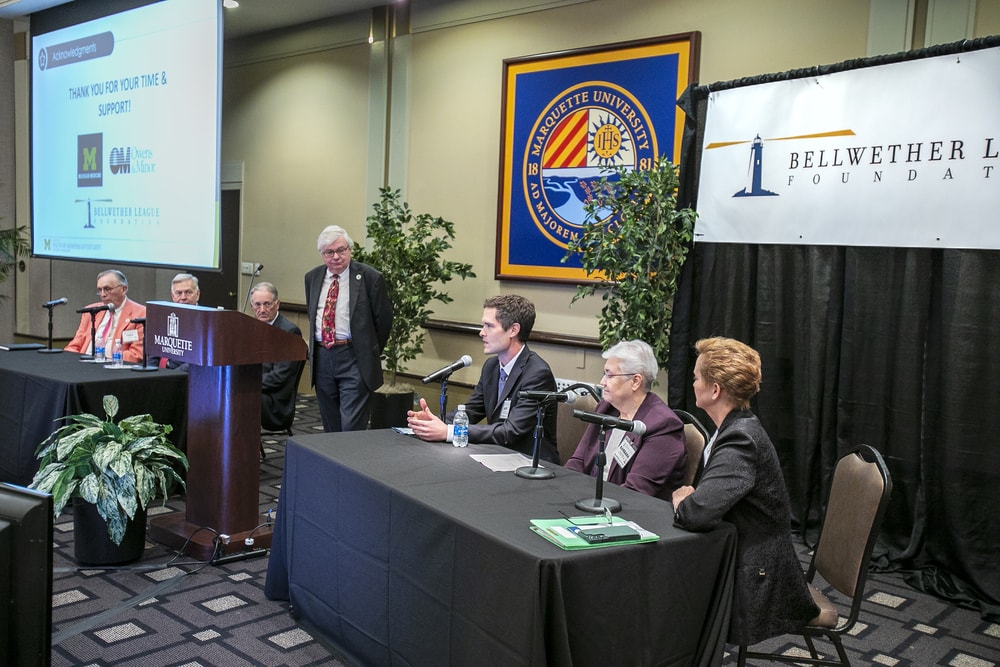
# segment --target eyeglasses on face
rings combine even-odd
[[[636,375],[636,373],[610,373],[607,371],[603,371],[603,378],[608,379],[615,377],[630,377]]]
[[[112,292],[123,285],[119,284],[117,285],[111,286],[97,287],[97,294],[99,295],[104,293],[108,293]]]
[[[192,289],[188,289],[186,290],[177,290],[173,291],[173,296],[193,296],[196,292]]]
[[[344,246],[339,248],[329,248],[321,251],[321,255],[326,258],[330,258],[336,256],[342,256],[348,254],[350,251],[350,246]]]
[[[271,301],[266,301],[264,302],[259,302],[257,303],[251,302],[251,307],[255,310],[265,309],[269,309],[275,305],[275,302]]]

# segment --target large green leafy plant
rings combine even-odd
[[[173,481],[184,487],[184,482],[177,470],[181,465],[186,471],[188,464],[185,454],[173,446],[168,438],[173,426],[156,423],[148,413],[125,418],[116,423],[112,420],[120,410],[117,396],[108,395],[103,398],[106,419],[87,413],[64,417],[69,423],[56,430],[40,445],[37,453],[40,460],[39,469],[30,485],[34,489],[53,494],[54,516],[59,516],[68,501],[77,496],[94,505],[107,523],[109,536],[116,545],[121,543],[129,520],[133,519],[138,507],[146,508],[159,492],[165,504]]]
[[[442,254],[452,247],[455,236],[454,223],[428,214],[414,215],[399,190],[380,188],[380,200],[373,205],[373,212],[366,220],[366,232],[373,245],[367,250],[356,242],[353,251],[353,258],[380,270],[385,280],[389,297],[394,307],[394,320],[388,341],[382,352],[382,359],[390,377],[389,386],[395,385],[398,372],[404,370],[406,362],[413,360],[422,352],[425,333],[422,327],[432,312],[428,306],[433,301],[448,303],[454,299],[440,286],[457,277],[463,278],[476,277],[470,264],[442,259]]]
[[[606,349],[621,340],[642,339],[651,345],[661,366],[667,364],[672,309],[679,276],[691,243],[696,213],[690,208],[677,209],[678,169],[664,155],[647,170],[618,167],[607,170],[594,185],[592,197],[586,202],[587,221],[581,234],[570,241],[563,262],[578,255],[586,275],[595,281],[579,286],[570,303],[600,291],[605,302],[599,317],[599,334],[602,347]]]
[[[23,227],[0,229],[0,283],[6,281],[19,259],[27,256],[30,250],[30,244],[26,236],[25,228]]]

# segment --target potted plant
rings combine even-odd
[[[677,209],[678,170],[665,156],[659,156],[648,171],[615,166],[593,185],[594,194],[585,205],[588,223],[581,234],[569,242],[563,262],[578,254],[585,273],[596,281],[578,287],[570,303],[602,290],[605,303],[599,317],[599,338],[604,350],[622,340],[640,339],[650,344],[661,367],[667,365],[672,308],[678,279],[692,240],[696,213],[690,208]]]
[[[149,414],[128,417],[114,423],[120,404],[115,395],[105,395],[103,399],[104,419],[88,412],[62,418],[68,423],[54,431],[38,448],[39,468],[30,485],[34,489],[52,494],[54,515],[58,518],[68,501],[74,500],[75,557],[79,562],[108,564],[131,561],[141,556],[145,538],[145,516],[148,505],[159,493],[165,503],[173,483],[185,484],[177,469],[189,466],[185,454],[172,445],[168,438],[173,426],[156,423]],[[87,518],[97,522],[95,527],[88,527]]]
[[[476,276],[469,264],[442,259],[442,254],[450,248],[455,237],[454,223],[425,213],[416,216],[402,198],[400,191],[386,187],[380,189],[380,200],[373,205],[373,212],[366,220],[366,233],[371,242],[370,250],[355,242],[353,250],[355,259],[374,267],[382,273],[394,311],[394,318],[388,341],[382,351],[382,359],[389,381],[373,395],[372,414],[372,429],[405,424],[405,412],[413,406],[413,387],[397,385],[398,374],[405,369],[406,362],[413,360],[422,352],[425,335],[424,324],[432,312],[428,307],[433,300],[448,304],[453,299],[440,286],[458,276],[463,279]],[[392,401],[395,407],[379,405]],[[388,396],[402,397],[394,400]]]
[[[25,257],[30,250],[30,244],[25,234],[25,227],[21,226],[16,228],[0,229],[0,283],[5,282],[14,268],[18,259]]]

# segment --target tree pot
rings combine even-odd
[[[407,411],[413,409],[415,392],[411,390],[404,393],[384,393],[377,391],[372,394],[370,401],[371,414],[370,423],[370,429],[379,429],[390,428],[394,426],[405,427],[407,423]]]
[[[133,520],[129,522],[121,544],[115,545],[109,536],[107,524],[94,505],[79,498],[73,499],[74,540],[74,558],[79,564],[100,565],[113,565],[127,563],[137,560],[142,556],[145,546],[147,512],[139,506]]]

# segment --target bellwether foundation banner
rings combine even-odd
[[[963,248],[1000,249],[1000,224],[996,223],[1000,202],[1000,84],[1000,49],[994,48],[719,91],[709,95],[698,199],[695,242]]]

